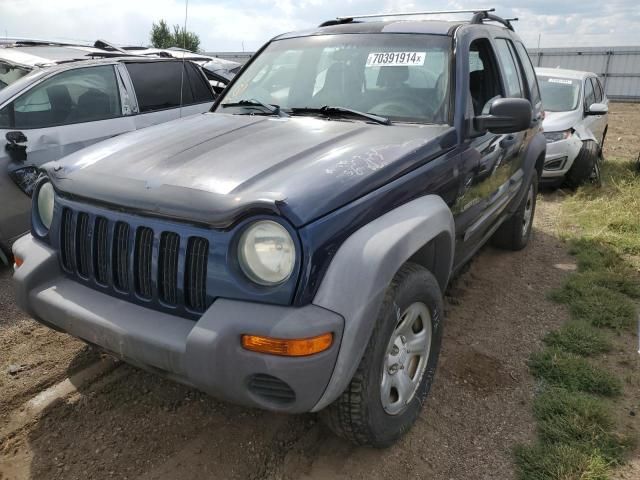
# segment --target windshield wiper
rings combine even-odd
[[[313,114],[315,113],[324,115],[328,117],[341,117],[350,116],[364,118],[379,124],[387,125],[391,125],[392,122],[386,117],[342,107],[332,106],[325,105],[319,108],[307,107],[295,107],[290,109],[291,114],[303,114],[308,113]]]
[[[241,100],[237,102],[225,103],[221,104],[222,108],[233,107],[261,107],[268,111],[271,114],[277,115],[281,117],[288,117],[289,115],[285,112],[281,110],[279,105],[273,105],[267,104],[256,99],[251,99],[247,100]]]

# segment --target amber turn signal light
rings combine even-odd
[[[24,260],[20,257],[15,256],[14,259],[14,269],[16,269],[20,267],[24,262]]]
[[[330,348],[333,341],[333,333],[326,333],[321,335],[313,337],[301,339],[281,339],[252,335],[242,335],[242,345],[246,350],[275,355],[296,357],[298,356],[306,356],[322,352]]]

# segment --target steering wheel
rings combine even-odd
[[[423,102],[417,102],[418,99],[411,97],[405,96],[393,98],[375,105],[369,110],[369,113],[377,114],[383,116],[414,117],[429,117],[433,115],[433,106],[424,104]]]

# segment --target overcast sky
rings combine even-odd
[[[542,47],[640,45],[640,5],[637,0],[540,0],[487,1],[485,5],[460,1],[339,0],[189,0],[187,28],[200,36],[202,48],[207,51],[228,51],[255,50],[274,35],[288,31],[302,29],[316,25],[321,21],[343,15],[400,11],[436,10],[485,6],[495,6],[499,15],[506,17],[520,17],[515,29],[529,47],[537,47],[540,32]],[[153,22],[163,18],[170,24],[184,24],[185,0],[0,0],[0,36],[92,41],[99,38],[121,44],[146,45],[149,40],[149,31]]]

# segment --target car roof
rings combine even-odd
[[[361,22],[357,21],[341,23],[307,30],[287,33],[276,37],[274,40],[317,35],[382,33],[409,33],[414,34],[453,35],[458,27],[465,26],[492,28],[498,28],[502,30],[509,31],[507,28],[491,23],[471,24],[467,21],[425,20],[390,20],[388,21],[367,21]]]
[[[83,59],[90,59],[92,54],[106,53],[103,49],[86,46],[40,45],[5,45],[0,47],[0,60],[4,60],[24,66],[33,67],[38,67],[57,64],[57,63],[66,62]]]
[[[597,76],[595,73],[583,71],[565,69],[555,68],[547,68],[539,67],[535,69],[535,70],[538,75],[547,76],[551,76],[561,78],[580,80],[593,76]]]

